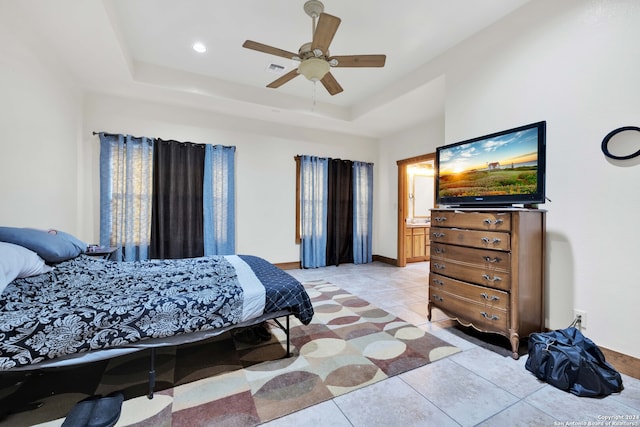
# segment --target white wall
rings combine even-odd
[[[195,142],[236,146],[236,193],[237,230],[236,249],[238,253],[248,253],[263,257],[274,263],[299,261],[299,246],[295,242],[295,155],[303,154],[372,162],[377,161],[377,146],[375,140],[279,125],[221,115],[216,113],[93,93],[85,97],[85,126],[83,134],[84,167],[80,178],[90,184],[82,195],[83,214],[94,219],[82,230],[97,242],[99,233],[98,137],[92,135],[93,130]]]
[[[78,137],[81,126],[80,93],[74,88],[65,71],[59,67],[54,58],[50,58],[40,45],[20,24],[7,7],[0,16],[0,129],[2,133],[0,140],[0,224],[7,226],[25,226],[62,229],[78,233],[78,186],[76,162]]]

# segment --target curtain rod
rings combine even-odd
[[[109,136],[118,136],[123,134],[112,133],[106,132],[99,132],[93,131],[92,134],[95,135],[103,134]],[[142,137],[132,136],[134,138],[138,138],[138,139],[142,138]],[[145,138],[151,139],[155,139],[157,138],[144,137]],[[127,135],[122,135],[125,136]]]
[[[227,146],[219,144],[203,143],[197,143],[188,141],[166,140],[161,138],[151,137],[141,137],[131,136],[137,139],[145,138],[153,140],[168,141],[172,141],[178,143],[184,144],[203,145],[221,146],[224,148],[237,148],[234,146]],[[128,136],[126,135],[113,133],[103,132],[98,132],[94,131],[91,133],[95,136],[96,135],[103,134],[109,136],[120,136],[118,135]]]
[[[319,157],[317,158],[324,159],[331,161],[351,162],[357,162],[370,164],[374,165],[374,163],[372,162],[357,161],[344,159],[337,158],[323,157]],[[303,156],[304,155],[297,155],[293,157],[295,161],[299,161]]]
[[[110,133],[108,132],[99,132],[93,131],[92,134],[95,135],[103,134],[109,136],[118,136],[123,134]],[[133,138],[141,138],[139,137],[133,136]],[[146,137],[146,138],[153,139],[153,138]],[[125,136],[127,135],[122,135]]]

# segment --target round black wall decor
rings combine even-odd
[[[618,160],[626,160],[634,158],[640,156],[640,150],[639,150],[632,154],[624,156],[620,156],[614,155],[609,152],[608,145],[611,138],[619,133],[626,131],[636,131],[640,132],[640,127],[632,126],[624,126],[616,129],[607,134],[602,141],[601,148],[604,155],[610,158]]]

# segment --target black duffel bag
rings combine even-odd
[[[602,352],[593,342],[574,327],[548,332],[530,334],[528,341],[528,358],[525,365],[526,369],[534,374],[537,378],[563,390],[579,396],[592,397],[602,397],[622,390],[622,376],[606,361]]]

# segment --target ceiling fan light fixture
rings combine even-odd
[[[319,81],[329,72],[330,66],[328,62],[322,59],[312,57],[301,62],[298,68],[299,73],[305,76],[309,80],[314,82]]]

